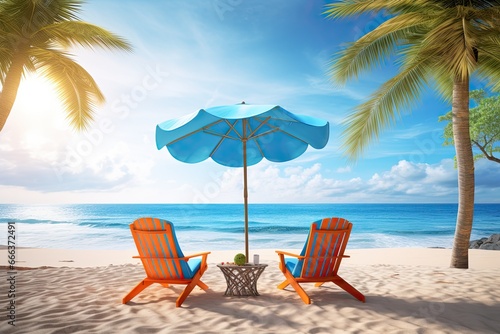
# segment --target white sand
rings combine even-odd
[[[184,287],[164,288],[157,284],[148,288],[126,305],[121,304],[122,297],[145,276],[142,267],[131,257],[136,251],[87,251],[36,249],[17,249],[18,267],[50,267],[16,271],[16,329],[7,324],[8,289],[7,270],[3,268],[0,289],[0,333],[328,333],[500,333],[500,251],[470,250],[470,270],[449,269],[450,249],[404,249],[347,250],[351,258],[343,260],[339,274],[366,295],[366,303],[362,303],[331,283],[316,289],[313,284],[303,285],[313,301],[311,305],[305,305],[293,289],[279,290],[275,288],[284,278],[278,267],[278,258],[273,249],[250,252],[260,254],[261,262],[269,264],[258,282],[259,297],[225,297],[226,282],[216,263],[231,260],[235,252],[217,251],[209,255],[209,267],[202,280],[210,286],[207,292],[196,288],[180,308],[175,308],[175,300]],[[7,251],[0,248],[0,265],[7,265]]]

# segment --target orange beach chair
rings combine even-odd
[[[278,285],[278,289],[283,289],[290,285],[294,288],[306,305],[311,303],[311,299],[300,285],[300,283],[316,283],[315,286],[318,287],[327,282],[332,282],[355,297],[360,301],[365,302],[365,296],[362,294],[337,274],[342,259],[348,257],[344,253],[350,234],[352,227],[352,223],[342,218],[325,218],[312,223],[309,234],[303,249],[300,255],[290,253],[281,251],[276,251],[280,259],[280,268],[286,278],[285,281]]]
[[[176,300],[176,307],[180,307],[195,286],[198,286],[204,290],[208,290],[208,286],[200,280],[207,267],[207,257],[210,252],[206,252],[195,254],[188,256],[184,256],[179,246],[175,233],[173,224],[168,221],[155,218],[141,218],[134,221],[130,226],[131,232],[140,256],[134,256],[134,258],[140,258],[147,276],[139,283],[123,298],[122,303],[125,304],[146,288],[154,283],[158,283],[168,288],[169,284],[185,284],[186,286],[184,290]],[[195,257],[201,257],[201,259],[192,259]]]

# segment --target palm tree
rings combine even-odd
[[[488,0],[346,0],[327,5],[326,16],[333,18],[345,17],[370,12],[383,12],[389,14],[389,18],[372,31],[363,36],[338,53],[331,67],[331,75],[341,83],[356,77],[362,71],[379,64],[389,56],[395,56],[400,67],[399,72],[383,84],[363,103],[357,106],[345,122],[344,149],[351,160],[357,159],[364,150],[371,139],[378,137],[380,131],[398,119],[401,111],[410,108],[426,85],[432,84],[452,105],[454,139],[457,159],[459,203],[451,263],[453,268],[468,268],[468,250],[473,219],[474,199],[474,164],[469,131],[469,80],[473,74],[487,82],[497,92],[500,88],[500,1]]]
[[[22,77],[28,72],[37,72],[47,77],[55,84],[72,125],[78,129],[85,129],[92,120],[93,113],[97,104],[104,102],[104,97],[96,83],[89,73],[72,59],[72,55],[68,53],[69,47],[77,45],[92,48],[96,46],[111,49],[131,50],[130,45],[123,39],[104,29],[94,25],[80,21],[76,15],[82,4],[82,0],[1,0],[0,5],[0,77],[2,88],[0,95],[0,131],[2,130],[14,104]]]

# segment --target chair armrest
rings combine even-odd
[[[287,252],[283,251],[278,251],[277,249],[276,253],[279,255],[283,254],[283,255],[295,257],[299,259],[303,259],[307,257],[303,256]],[[341,256],[335,256],[337,257],[346,258],[350,258],[350,256],[348,255],[343,255]],[[312,258],[324,258],[322,257],[309,257]],[[327,258],[329,257],[324,257]]]
[[[202,256],[206,259],[207,255],[211,253],[212,252],[204,252],[200,253],[194,254],[188,256],[172,258],[161,256],[158,257],[154,256],[133,256],[133,258],[146,259],[156,259],[175,260],[188,260],[191,258],[195,257]]]
[[[201,260],[202,266],[206,266],[208,254],[212,253],[210,252],[202,252],[200,253],[192,254],[185,257],[185,258],[189,260],[191,258],[196,257],[200,257],[201,255],[202,259]]]
[[[303,256],[296,254],[288,252],[276,250],[276,253],[281,256],[282,255],[290,256],[295,257],[299,259],[302,259],[306,257],[304,256]]]
[[[285,274],[287,270],[286,268],[285,261],[284,257],[285,255],[293,257],[300,259],[302,259],[305,257],[303,256],[288,252],[276,250],[276,252],[278,255],[280,259],[280,264],[279,266],[282,272]]]
[[[190,258],[202,256],[206,256],[212,252],[200,252],[202,253],[191,254],[184,257],[184,258],[188,259]]]

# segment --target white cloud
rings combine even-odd
[[[24,140],[19,140],[16,144],[6,147],[0,147],[0,184],[6,186],[18,186],[30,191],[48,192],[77,191],[83,192],[119,188],[125,187],[136,182],[146,182],[153,164],[152,160],[135,155],[124,142],[114,142],[110,145],[102,143],[94,146],[88,141],[83,141],[84,135],[75,137],[67,142],[41,141],[43,146],[31,145]],[[6,136],[12,132],[5,131]]]
[[[449,160],[445,160],[437,165],[431,165],[424,163],[414,163],[403,160],[389,170],[380,174],[374,174],[372,178],[367,182],[368,190],[374,195],[378,193],[395,196],[401,196],[410,195],[425,198],[437,198],[441,196],[448,196],[456,193],[456,187],[449,183],[456,180],[456,174],[453,170],[453,165]]]
[[[457,176],[453,165],[453,161],[448,159],[436,164],[416,163],[402,160],[388,170],[373,174],[370,178],[364,180],[358,177],[343,180],[331,178],[325,178],[320,164],[316,164],[306,168],[300,166],[282,167],[278,164],[263,163],[249,168],[248,176],[249,202],[379,202],[457,202]],[[217,188],[217,194],[211,193],[211,198],[206,202],[217,202],[221,201],[237,202],[241,201],[243,182],[242,169],[227,169],[218,179],[212,178],[212,188]],[[491,193],[486,186],[481,186],[479,192]],[[478,202],[487,202],[488,198],[480,195]],[[498,195],[490,200],[496,202],[500,199]],[[496,168],[496,175],[500,175],[500,168]],[[477,171],[482,172],[484,167],[480,166]],[[492,187],[498,189],[498,184]]]
[[[339,173],[350,173],[352,169],[351,168],[350,166],[344,166],[346,167],[341,167],[337,168],[336,172]]]
[[[28,168],[0,159],[0,166],[4,172],[0,177],[1,189],[17,189],[8,193],[21,194],[21,187],[29,194],[44,193],[52,196],[73,193],[90,195],[78,197],[84,202],[89,201],[117,202],[117,198],[125,202],[151,202],[216,203],[243,203],[243,168],[228,168],[209,162],[188,166],[160,154],[157,159],[164,160],[165,172],[153,173],[158,162],[142,157],[135,157],[132,150],[123,144],[103,153],[99,152],[83,162],[79,168],[68,169],[62,176],[63,182],[54,182],[56,175],[52,166],[42,160]],[[301,202],[324,203],[445,202],[457,202],[457,173],[452,160],[448,159],[435,164],[417,163],[402,160],[387,170],[374,173],[371,177],[365,179],[358,177],[343,179],[325,177],[322,166],[319,162],[306,167],[293,163],[277,164],[264,161],[248,168],[248,181],[249,203],[288,203]],[[500,202],[500,166],[486,161],[476,164],[476,202]],[[2,191],[3,197],[0,202],[10,202],[6,192]],[[184,173],[172,168],[186,169]]]

